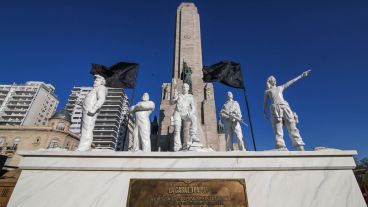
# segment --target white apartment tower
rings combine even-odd
[[[101,108],[99,115],[98,114],[93,134],[94,134],[93,143],[95,146],[95,148],[102,149],[110,149],[120,151],[123,149],[123,141],[129,135],[126,135],[126,129],[128,117],[128,110],[129,102],[127,96],[121,88],[108,88],[108,93],[105,102]],[[72,123],[70,127],[70,131],[77,134],[81,134],[82,108],[82,104],[86,96],[90,91],[93,87],[74,87],[68,100],[66,107],[72,118],[71,119]]]
[[[33,81],[29,81],[24,84],[0,85],[0,125],[46,125],[49,118],[54,114],[59,103],[57,97],[54,92],[55,88],[51,84],[47,84],[43,82]]]

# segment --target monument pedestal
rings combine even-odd
[[[67,207],[82,207],[99,206],[108,207],[127,206],[130,179],[234,179],[241,179],[245,181],[247,200],[249,207],[366,207],[352,170],[356,166],[352,155],[356,155],[356,151],[334,151],[280,152],[279,151],[247,152],[156,152],[149,153],[139,152],[26,152],[19,153],[23,156],[20,166],[22,172],[8,206],[19,207],[23,206],[54,207],[60,206]]]

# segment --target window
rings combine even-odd
[[[36,145],[40,144],[41,138],[40,137],[36,137],[34,140],[33,144]]]
[[[68,141],[65,147],[65,149],[68,149],[69,150],[70,143]]]
[[[58,148],[59,146],[59,140],[55,138],[56,139],[52,139],[49,144],[48,149],[54,148]]]
[[[3,146],[5,142],[5,138],[3,137],[1,137],[0,140],[0,147],[4,147]]]
[[[11,151],[12,150],[16,151],[19,143],[20,143],[20,138],[15,138],[11,147]]]
[[[7,197],[9,190],[9,188],[6,188],[6,187],[2,189],[0,195],[0,197]]]
[[[65,127],[65,125],[62,121],[60,124],[59,122],[56,129],[59,130],[63,131]]]

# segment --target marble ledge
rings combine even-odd
[[[75,151],[19,151],[18,154],[24,157],[34,157],[32,156],[41,157],[97,157],[104,157],[108,158],[119,157],[123,158],[124,157],[130,158],[139,157],[158,157],[156,158],[173,157],[181,158],[190,157],[209,157],[207,158],[216,157],[235,157],[239,158],[244,157],[322,157],[326,156],[331,157],[341,157],[348,156],[348,157],[357,155],[357,150],[342,150],[330,149],[332,150],[308,151],[243,151],[233,151],[227,152],[223,151],[205,152],[145,152],[137,151],[139,152],[121,151],[89,151],[85,152]]]
[[[23,157],[19,165],[22,170],[62,170],[85,171],[271,171],[308,170],[351,170],[356,166],[353,157],[357,151],[334,151],[306,151],[302,152],[288,151],[282,151],[242,152],[238,151],[230,152],[152,152],[148,153],[142,152],[63,152],[42,152],[38,151],[28,152],[19,152]]]

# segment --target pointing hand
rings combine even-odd
[[[302,77],[307,77],[311,71],[312,70],[308,70],[302,73]]]

